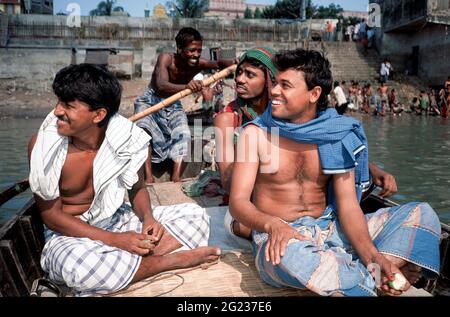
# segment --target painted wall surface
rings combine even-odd
[[[424,28],[417,32],[413,33],[387,33],[383,34],[381,49],[382,55],[391,59],[394,65],[400,71],[407,71],[411,66],[411,58],[413,47],[418,45],[419,49],[419,61],[418,76],[431,84],[442,84],[450,74],[450,26],[439,24],[433,24],[429,23]]]

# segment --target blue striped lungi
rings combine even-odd
[[[159,163],[169,158],[175,162],[181,157],[187,156],[188,152],[188,147],[191,141],[191,135],[188,124],[186,114],[183,109],[180,100],[160,110],[137,121],[136,124],[147,131],[152,136],[152,162]],[[144,94],[136,99],[134,105],[134,109],[135,113],[139,113],[156,104],[165,99],[157,96],[153,89],[147,89]]]
[[[273,265],[265,260],[265,250],[268,234],[264,233],[253,231],[253,250],[255,254],[256,266],[262,279],[267,283],[276,287],[291,287],[310,290],[324,296],[338,295],[351,296],[376,296],[376,288],[375,281],[355,252],[341,230],[335,213],[331,207],[327,207],[322,216],[317,219],[310,217],[303,217],[289,224],[301,234],[312,240],[290,240],[279,265]],[[380,253],[395,256],[422,267],[423,274],[433,275],[439,274],[440,260],[439,253],[440,221],[433,209],[426,203],[409,203],[404,205],[388,208],[383,208],[372,214],[366,215],[369,233]]]
[[[99,294],[105,294],[121,290],[131,282],[140,265],[142,256],[114,247],[107,245],[100,241],[83,238],[70,237],[61,235],[46,228],[45,233],[46,242],[41,257],[41,265],[48,278],[59,284],[65,284],[72,289],[74,296],[89,296]],[[207,246],[209,237],[209,217],[200,206],[190,203],[167,206],[159,206],[153,209],[153,217],[161,223],[168,232],[172,235],[185,247],[191,249],[202,246]],[[142,224],[129,204],[123,204],[112,217],[103,221],[96,226],[108,231],[117,232],[135,231],[141,234]]]

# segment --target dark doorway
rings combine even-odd
[[[411,71],[411,75],[418,75],[419,63],[419,46],[413,46],[412,49],[412,60],[411,58],[412,64]]]

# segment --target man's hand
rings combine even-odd
[[[165,229],[164,228],[160,222],[156,221],[152,221],[152,222],[144,220],[143,225],[143,229],[142,233],[150,236],[151,242],[157,245],[159,241],[160,241]]]
[[[291,239],[308,240],[308,238],[298,233],[297,231],[282,220],[278,218],[274,218],[267,226],[267,231],[269,235],[268,240],[266,245],[265,254],[266,261],[271,261],[273,265],[278,265],[280,262],[280,258],[284,256],[286,247],[288,243]]]
[[[396,193],[397,191],[397,185],[394,176],[386,172],[374,164],[370,163],[370,172],[372,176],[373,180],[374,183],[384,189],[379,194],[381,198],[388,197]]]
[[[112,233],[111,240],[107,244],[114,247],[136,254],[143,256],[151,252],[155,247],[155,243],[152,242],[151,236],[144,234],[140,234],[133,231],[126,232],[117,232]]]
[[[383,173],[379,174],[375,177],[372,173],[374,183],[379,186],[383,188],[383,189],[379,194],[382,198],[391,196],[397,192],[397,185],[394,176],[386,172],[382,171]]]
[[[202,90],[203,86],[203,85],[202,81],[198,80],[191,80],[186,86],[186,88],[190,89],[193,92],[198,92]]]
[[[381,274],[380,279],[380,285],[377,285],[380,289],[388,294],[393,295],[399,295],[410,288],[410,284],[406,279],[406,284],[401,290],[397,290],[391,287],[388,283],[395,280],[395,274],[399,274],[403,275],[398,267],[391,262],[385,257],[380,253],[378,253],[373,260],[373,264],[374,263],[378,264],[381,271],[379,273]],[[372,275],[376,273],[373,265],[370,271]]]

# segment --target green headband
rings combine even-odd
[[[252,58],[258,60],[262,64],[267,67],[269,71],[270,77],[272,81],[274,81],[276,73],[277,73],[277,69],[273,63],[272,58],[276,53],[273,49],[266,47],[260,47],[252,49],[251,49],[247,51],[240,57],[240,61],[238,66],[244,62],[247,58]]]

